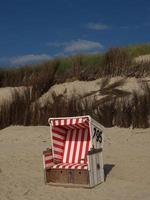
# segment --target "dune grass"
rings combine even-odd
[[[150,114],[150,88],[145,82],[142,86],[144,89],[144,94],[139,94],[137,91],[132,94],[126,93],[123,91],[117,90],[116,87],[124,82],[109,84],[108,80],[104,80],[99,91],[103,97],[102,99],[96,101],[95,94],[90,94],[83,97],[73,95],[70,99],[67,99],[62,95],[57,96],[54,92],[52,96],[53,98],[53,103],[48,103],[43,107],[36,101],[38,93],[34,89],[29,87],[21,94],[16,90],[13,94],[13,100],[11,103],[5,102],[0,105],[0,127],[1,129],[10,125],[48,125],[46,120],[50,117],[78,116],[79,115],[90,115],[102,124],[107,127],[115,126],[122,127],[145,128],[150,126],[149,122]],[[88,97],[92,95],[92,99]]]
[[[21,96],[17,89],[13,94],[13,101],[9,104],[7,101],[0,105],[0,128],[3,128],[9,125],[47,125],[47,121],[48,117],[54,117],[69,116],[89,114],[105,126],[109,127],[116,125],[122,127],[131,127],[145,128],[149,126],[150,108],[150,89],[147,84],[143,84],[144,92],[142,95],[135,92],[132,95],[132,99],[127,97],[130,95],[116,89],[117,84],[112,86],[108,85],[110,77],[118,76],[127,77],[145,77],[150,76],[150,63],[138,63],[134,62],[133,58],[138,55],[150,53],[150,44],[139,46],[132,46],[125,48],[115,48],[109,49],[105,54],[83,55],[77,55],[64,58],[60,58],[52,60],[39,64],[15,68],[0,69],[0,87],[13,86],[28,86]],[[54,103],[50,103],[43,107],[36,101],[39,97],[47,91],[50,87],[56,83],[60,83],[77,79],[86,81],[101,78],[105,78],[102,85],[100,87],[100,95],[107,95],[102,101],[88,100],[88,97],[96,94],[89,94],[83,98],[76,96],[72,96],[69,100],[62,96],[58,96],[53,92],[53,97]]]
[[[137,57],[141,55],[143,55],[150,54],[150,43],[145,43],[147,44],[133,45],[129,45],[129,46],[124,48],[126,52],[128,52],[131,57]]]
[[[64,58],[59,58],[47,61],[40,64],[28,65],[28,66],[12,68],[0,68],[0,87],[13,86],[30,86],[34,84],[39,84],[42,82],[41,79],[46,82],[48,76],[51,83],[61,83],[67,80],[72,80],[76,79],[83,80],[93,80],[100,77],[112,77],[116,76],[135,77],[144,77],[150,75],[150,63],[138,63],[134,62],[134,57],[142,54],[146,54],[150,53],[150,44],[144,44],[140,45],[131,46],[120,48],[113,48],[109,49],[106,53],[102,54],[98,53],[89,55],[76,55]]]

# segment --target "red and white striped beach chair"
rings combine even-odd
[[[103,134],[103,126],[94,120],[89,116],[80,116],[78,117],[54,118],[49,118],[51,141],[51,148],[49,148],[43,152],[43,161],[45,178],[45,182],[53,185],[76,186],[88,187],[92,187],[104,181],[103,158],[102,159],[103,141],[104,141]]]

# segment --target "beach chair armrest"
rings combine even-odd
[[[45,148],[47,149],[43,151],[43,155],[50,154],[51,153],[52,155],[52,148],[51,147],[49,148]]]
[[[89,156],[94,154],[102,152],[104,150],[102,148],[96,149],[92,148],[94,149],[89,150],[87,155]]]
[[[44,152],[43,150],[43,163],[44,169],[46,169],[51,168],[54,164],[52,152],[52,149],[51,148],[47,148]]]

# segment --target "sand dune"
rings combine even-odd
[[[69,199],[96,200],[101,199],[106,200],[117,200],[115,199],[124,200],[150,200],[150,169],[149,171],[150,158],[149,154],[150,150],[150,129],[137,129],[133,130],[129,129],[111,128],[105,129],[105,138],[104,157],[105,171],[107,172],[106,181],[93,189],[78,189],[58,187],[52,187],[44,184],[42,162],[42,152],[46,147],[50,145],[49,136],[49,127],[28,127],[18,126],[14,127],[12,126],[0,131],[0,200],[21,200],[25,199],[32,200],[47,200],[45,199],[65,200]]]
[[[77,80],[72,82],[67,82],[60,84],[56,84],[53,86],[44,94],[38,99],[38,101],[42,106],[48,103],[53,101],[52,94],[54,91],[56,94],[57,95],[63,95],[67,97],[68,98],[72,97],[72,95],[81,95],[81,96],[89,93],[93,91],[98,91],[100,88],[100,86],[102,79],[100,78],[93,81],[81,81]],[[141,92],[142,92],[141,84],[139,83],[146,82],[150,84],[150,77],[144,78],[140,78],[138,79],[134,77],[131,78],[127,78],[123,86],[118,88],[132,93],[134,89],[135,90]],[[8,103],[12,101],[12,94],[15,89],[17,89],[20,93],[20,94],[24,91],[26,87],[6,87],[4,88],[0,88],[0,104],[7,101]],[[110,84],[122,79],[122,77],[114,77],[110,79]],[[99,98],[101,98],[100,95]]]
[[[6,87],[0,88],[0,104],[7,101],[7,102],[11,102],[12,100],[12,93],[16,90],[20,92],[20,94],[24,91],[26,87],[22,86],[23,87]]]
[[[100,78],[93,81],[81,81],[77,80],[73,82],[68,82],[60,84],[57,84],[51,87],[45,94],[40,97],[39,102],[42,104],[40,105],[44,105],[48,102],[52,102],[53,101],[52,97],[52,93],[55,92],[57,96],[58,95],[62,95],[61,94],[69,98],[74,94],[75,95],[84,95],[93,91],[98,91],[100,88],[100,86],[102,79]],[[142,79],[140,78],[138,79],[134,77],[132,78],[127,78],[123,86],[118,88],[126,91],[133,92],[133,90],[137,91],[142,92],[141,86],[140,83],[142,83],[144,81],[149,83],[150,78],[146,78]],[[110,84],[122,79],[122,77],[115,77],[110,79]]]

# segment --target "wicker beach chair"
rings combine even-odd
[[[51,148],[49,148],[45,151],[43,151],[43,162],[44,168],[45,182],[51,185],[59,185],[72,187],[88,187],[90,188],[104,181],[103,157],[102,156],[104,136],[103,131],[104,127],[89,116],[81,116],[77,117],[55,118],[49,118],[48,122],[50,126]]]

